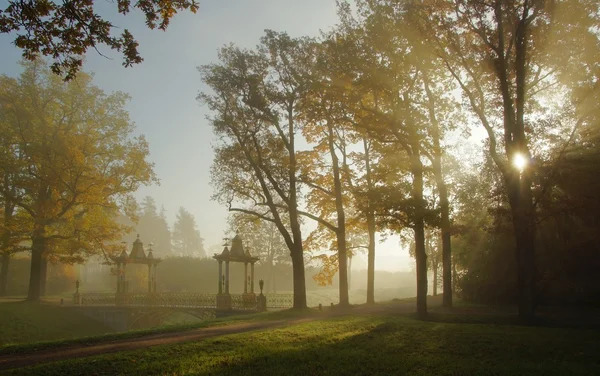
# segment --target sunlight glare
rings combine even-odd
[[[516,153],[513,157],[513,165],[519,172],[523,171],[527,164],[527,159],[524,155],[520,153]]]

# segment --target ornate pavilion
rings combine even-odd
[[[126,278],[126,268],[127,264],[144,264],[148,265],[148,293],[156,293],[156,267],[162,260],[153,256],[153,251],[150,247],[147,254],[144,250],[143,244],[139,238],[139,233],[136,239],[129,254],[124,249],[118,257],[112,257],[113,262],[117,265],[116,276],[117,274],[117,294],[129,292],[129,284]]]
[[[219,262],[217,307],[222,308],[226,308],[231,307],[231,296],[229,290],[230,270],[229,266],[230,262],[235,262],[244,263],[244,293],[242,296],[244,301],[250,303],[256,303],[256,296],[254,290],[254,264],[260,259],[251,255],[248,246],[244,251],[243,243],[241,238],[237,233],[231,242],[231,249],[226,244],[221,254],[214,254],[213,258]],[[223,275],[223,263],[225,263],[225,271]],[[248,265],[250,265],[250,275],[248,275]]]

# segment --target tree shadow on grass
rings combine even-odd
[[[325,320],[283,328],[229,335],[196,342],[160,346],[79,360],[53,363],[14,372],[19,375],[39,374],[50,375],[80,374],[109,375],[310,375],[559,375],[583,375],[600,374],[600,364],[597,355],[600,351],[600,331],[497,325],[464,325],[451,322],[413,320],[408,316],[387,315],[375,316],[335,317]]]
[[[401,321],[390,321],[379,324],[366,332],[335,341],[314,343],[300,343],[293,349],[274,349],[273,344],[255,344],[257,356],[236,362],[223,364],[205,372],[191,373],[197,375],[406,375],[474,375],[478,374],[505,375],[539,374],[544,375],[585,374],[600,374],[600,365],[595,356],[599,347],[594,335],[584,338],[572,333],[555,332],[533,328],[515,328],[509,332],[500,327],[484,327],[438,324],[408,323]]]
[[[593,329],[600,329],[600,315],[595,311],[578,310],[562,311],[547,311],[539,312],[533,321],[523,322],[516,313],[479,313],[473,312],[469,313],[448,311],[444,312],[429,312],[426,317],[420,317],[415,313],[404,313],[399,315],[427,322],[438,323],[473,324],[482,324],[505,325],[525,326],[551,328]]]

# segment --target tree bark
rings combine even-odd
[[[15,206],[13,202],[8,199],[9,195],[9,188],[10,184],[9,175],[5,171],[4,182],[5,197],[4,208],[4,216],[3,218],[5,230],[2,237],[2,243],[0,251],[2,252],[2,265],[0,271],[0,296],[5,296],[7,290],[8,278],[8,271],[10,259],[13,250],[11,249],[11,232],[10,230],[14,213]]]
[[[292,254],[293,278],[294,283],[293,287],[294,295],[293,309],[298,310],[306,309],[307,305],[305,276],[304,261],[301,242],[299,246]]]
[[[288,111],[289,156],[290,166],[288,174],[290,184],[289,191],[289,213],[293,242],[293,247],[291,247],[291,254],[293,270],[294,286],[294,303],[293,308],[297,310],[302,310],[307,308],[305,273],[303,251],[303,244],[298,210],[297,193],[297,165],[295,151],[293,104],[289,104]]]
[[[412,145],[411,166],[413,178],[413,192],[412,194],[415,207],[414,229],[415,241],[415,253],[417,281],[417,312],[420,317],[427,317],[427,296],[428,286],[427,273],[428,269],[425,245],[424,211],[423,200],[423,188],[424,184],[423,177],[423,167],[420,160],[419,145]]]
[[[516,242],[516,254],[518,273],[518,301],[519,317],[525,321],[531,321],[535,316],[536,271],[535,260],[535,227],[531,186],[527,172],[520,176],[515,173],[508,181],[509,189],[509,201],[510,203]]]
[[[32,249],[30,273],[30,277],[28,293],[26,300],[33,302],[40,302],[41,292],[42,259],[45,247],[44,229],[36,229],[32,237]]]
[[[47,275],[48,267],[48,260],[45,251],[42,255],[41,261],[40,276],[40,295],[41,297],[46,296]]]
[[[337,219],[337,229],[336,234],[338,253],[338,259],[339,265],[338,269],[339,277],[339,306],[349,306],[348,279],[348,269],[347,254],[345,222],[345,215],[343,203],[343,196],[338,158],[335,151],[333,129],[332,125],[328,121],[328,133],[329,149],[332,160],[332,166],[334,182],[334,189],[336,209]]]
[[[367,304],[371,305],[375,303],[374,296],[374,287],[375,283],[374,279],[375,273],[375,230],[376,232],[375,215],[372,208],[370,195],[369,195],[367,203],[366,219],[369,239],[368,248],[367,282]],[[363,138],[363,142],[365,153],[365,165],[367,185],[367,192],[370,194],[372,190],[372,182],[370,160],[370,147],[366,138]]]
[[[443,152],[441,146],[441,133],[439,123],[436,116],[435,97],[431,91],[429,84],[429,76],[424,71],[424,84],[428,99],[428,109],[431,126],[431,133],[433,145],[433,149],[432,168],[439,194],[440,218],[440,226],[442,241],[442,260],[443,300],[442,305],[445,307],[452,307],[452,297],[451,234],[449,214],[448,189],[444,179],[443,166]],[[433,289],[437,289],[436,285]]]
[[[451,235],[449,215],[449,207],[447,190],[444,182],[442,190],[440,186],[441,227],[442,243],[442,270],[443,294],[442,305],[445,307],[452,307],[453,303],[452,284],[452,260],[451,239]]]
[[[9,265],[11,254],[7,252],[3,252],[5,253],[2,253],[2,258],[1,262],[2,264],[0,270],[0,296],[5,296],[6,294],[8,283],[8,275]]]
[[[424,222],[422,218],[415,220],[414,228],[416,265],[417,283],[417,313],[422,317],[427,315],[427,293],[428,289],[427,282],[427,258],[424,245],[424,241],[425,237],[424,232]]]
[[[515,232],[518,279],[518,301],[519,317],[523,320],[528,322],[533,320],[535,316],[535,292],[536,288],[535,253],[535,216],[532,196],[530,171],[527,167],[522,171],[518,171],[514,168],[507,168],[503,169],[504,180],[507,188],[513,221],[513,227]],[[503,53],[498,57],[496,67],[503,101],[505,150],[510,164],[516,154],[520,153],[525,158],[529,158],[530,154],[525,134],[524,117],[527,94],[526,88],[527,62],[527,49],[529,33],[527,27],[531,21],[529,14],[531,8],[526,6],[520,19],[515,23],[516,27],[514,41],[515,60],[514,64],[515,96],[511,91],[509,61]],[[498,26],[499,43],[500,51],[504,51],[505,40],[502,10],[502,5],[498,2],[495,9]]]
[[[433,289],[432,294],[433,296],[437,296],[438,275],[438,267],[437,262],[433,262],[432,260],[433,278]]]

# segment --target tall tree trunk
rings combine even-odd
[[[515,234],[516,244],[516,253],[518,277],[518,299],[519,317],[525,321],[530,321],[534,318],[535,314],[536,271],[535,266],[535,227],[531,186],[528,175],[524,174],[520,177],[515,173],[509,182],[509,201],[511,205],[511,211],[513,218],[513,226]]]
[[[33,302],[39,302],[41,295],[41,281],[43,257],[45,249],[45,243],[44,230],[39,228],[34,231],[32,238],[32,249],[30,273],[30,277],[28,293],[26,300]]]
[[[531,21],[530,12],[533,8],[525,7],[520,19],[511,21],[516,28],[514,39],[510,39],[509,44],[514,43],[514,65],[505,54],[506,36],[504,32],[504,26],[503,11],[501,2],[497,2],[495,8],[495,14],[498,27],[498,43],[500,54],[495,65],[498,81],[503,103],[503,112],[505,151],[510,164],[519,153],[524,158],[529,158],[530,154],[525,133],[524,116],[527,97],[527,50],[529,33],[528,26]],[[496,157],[495,163],[500,167],[503,174],[510,204],[516,243],[516,254],[518,278],[518,299],[519,317],[525,321],[531,321],[535,315],[535,284],[536,280],[535,261],[535,217],[531,187],[532,183],[529,168],[519,171],[512,166],[507,166]],[[514,72],[514,90],[511,80]]]
[[[440,187],[441,226],[442,244],[442,270],[443,292],[443,298],[442,305],[445,307],[452,307],[453,303],[452,286],[452,261],[451,238],[451,233],[449,215],[449,206],[447,190],[444,182]]]
[[[374,216],[372,212],[367,214],[367,222],[369,241],[368,245],[368,249],[367,282],[367,304],[371,305],[375,303],[374,295],[375,279],[375,221]]]
[[[45,251],[42,255],[40,273],[40,295],[41,297],[46,296],[47,275],[48,269],[48,261],[47,256]]]
[[[0,270],[0,296],[5,296],[6,294],[8,283],[8,275],[9,265],[11,254],[7,252],[3,252],[5,253],[2,253],[1,262],[2,264]]]
[[[294,282],[293,287],[294,297],[293,308],[297,310],[301,310],[307,307],[305,276],[304,261],[301,242],[297,249],[292,252],[293,282]]]
[[[338,248],[339,276],[339,306],[349,306],[349,297],[348,266],[348,260],[346,246],[345,232],[345,228],[340,231],[338,226],[337,237]],[[344,228],[343,222],[338,222],[338,225],[342,225]]]
[[[427,294],[428,288],[427,283],[427,258],[424,243],[425,236],[424,233],[424,222],[422,218],[417,218],[414,226],[415,246],[417,285],[417,313],[422,317],[427,315]]]
[[[449,215],[448,188],[445,182],[443,170],[443,152],[441,146],[441,130],[436,116],[435,97],[430,88],[429,77],[426,71],[424,71],[424,85],[428,99],[428,109],[431,126],[431,132],[433,147],[432,169],[439,194],[440,216],[440,226],[442,241],[442,260],[443,300],[442,305],[445,307],[452,307],[452,298],[451,233]]]
[[[365,154],[365,163],[367,186],[367,190],[369,194],[367,205],[366,215],[368,234],[369,238],[368,249],[367,281],[367,304],[375,304],[374,295],[374,287],[375,283],[374,279],[375,273],[375,230],[376,232],[375,216],[371,202],[370,194],[373,188],[372,183],[370,160],[370,146],[367,139],[363,137],[363,142]]]
[[[412,196],[415,207],[414,231],[415,241],[415,251],[417,282],[417,312],[419,316],[424,317],[427,315],[427,294],[428,286],[427,275],[428,269],[425,245],[424,209],[423,200],[423,190],[424,186],[423,175],[423,167],[420,160],[419,145],[415,144],[412,148],[411,162],[411,166],[413,178],[413,191]]]
[[[339,163],[337,155],[335,151],[333,127],[330,122],[327,122],[328,132],[329,149],[332,160],[332,166],[334,182],[334,189],[336,209],[337,219],[337,227],[336,236],[338,252],[338,259],[339,265],[338,269],[339,277],[339,306],[349,306],[348,279],[347,247],[346,244],[345,215],[343,203],[343,196],[340,173]]]
[[[289,212],[290,226],[292,233],[293,247],[291,247],[291,253],[294,283],[294,301],[293,308],[297,310],[307,309],[305,270],[303,252],[303,244],[298,210],[297,193],[297,164],[295,152],[294,123],[294,107],[292,102],[288,107],[288,123],[289,145],[288,149],[290,165],[288,175],[290,184],[289,203]]]
[[[438,267],[437,262],[432,261],[433,277],[433,290],[432,294],[433,296],[437,296],[438,275]]]
[[[8,271],[10,259],[12,253],[11,244],[11,233],[10,229],[12,224],[15,206],[13,202],[8,199],[10,190],[10,184],[9,175],[5,171],[4,182],[5,197],[4,208],[4,215],[3,220],[5,229],[2,238],[2,242],[0,251],[2,252],[2,265],[0,271],[0,296],[5,296],[7,288],[8,278]]]

